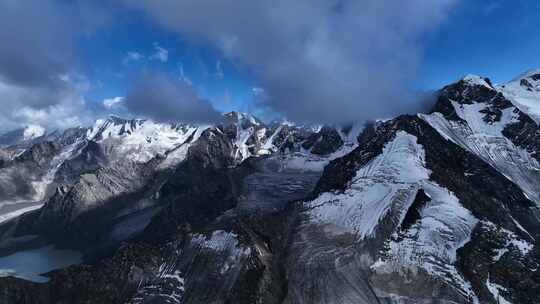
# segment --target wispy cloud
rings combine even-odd
[[[127,65],[132,62],[137,62],[144,59],[145,57],[145,56],[138,52],[134,51],[129,51],[121,62],[125,65]]]
[[[184,70],[184,67],[182,63],[180,61],[178,64],[179,73],[180,73],[179,79],[189,85],[193,85],[192,81],[191,80],[186,74]]]
[[[88,5],[89,10],[83,10],[78,3],[63,3],[52,1],[42,1],[36,3],[25,1],[0,1],[0,107],[0,130],[10,129],[32,124],[36,124],[53,128],[61,128],[85,122],[92,116],[84,97],[89,86],[87,80],[77,72],[74,42],[76,35],[88,32],[105,22],[105,17],[97,19],[97,11]]]
[[[103,106],[107,109],[113,109],[117,108],[122,105],[123,102],[125,98],[123,97],[114,97],[112,98],[107,98],[102,101]]]
[[[222,66],[222,62],[221,60],[217,60],[216,62],[215,71],[215,77],[218,79],[223,79],[225,75],[224,76],[224,71]]]
[[[151,60],[157,60],[164,63],[168,61],[169,54],[168,50],[162,47],[157,43],[154,43],[154,48],[155,52],[149,57]]]

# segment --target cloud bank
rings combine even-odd
[[[408,84],[413,79],[422,49],[421,38],[443,21],[455,0],[413,0],[409,1],[389,0],[299,0],[295,1],[281,0],[270,1],[200,0],[173,1],[169,0],[125,0],[127,6],[141,10],[167,29],[174,31],[196,42],[208,44],[218,49],[231,61],[248,68],[266,93],[260,102],[290,119],[301,121],[333,122],[387,117],[416,109]]]
[[[204,123],[210,123],[219,121],[222,117],[211,105],[208,101],[200,98],[194,88],[187,83],[176,79],[172,79],[162,74],[149,74],[147,73],[136,81],[126,97],[122,102],[123,106],[132,114],[146,117],[156,121],[169,122]]]
[[[75,35],[90,31],[106,20],[105,14],[89,5],[54,1],[9,1],[0,1],[0,107],[0,131],[2,131],[33,124],[40,124],[49,128],[63,128],[74,125],[87,123],[91,114],[83,95],[89,87],[87,81],[76,73],[76,54],[73,43]]]
[[[31,3],[27,1],[1,1],[0,6],[0,64],[0,79],[4,82],[19,86],[44,87],[48,86],[53,87],[62,85],[58,76],[69,72],[71,61],[73,56],[69,39],[67,39],[70,35],[68,21],[59,12],[59,8],[46,1],[41,1],[37,3]]]
[[[396,0],[256,0],[246,1],[224,0],[117,0],[103,8],[86,1],[41,1],[37,2],[0,0],[0,132],[27,125],[40,125],[51,129],[91,123],[96,116],[123,107],[132,114],[163,121],[210,122],[221,118],[208,102],[199,98],[179,63],[178,69],[183,81],[147,72],[134,83],[124,99],[113,98],[95,103],[88,103],[85,96],[91,86],[79,69],[76,41],[81,36],[108,25],[120,15],[128,18],[134,9],[140,11],[168,31],[175,32],[195,46],[209,46],[220,51],[225,58],[253,76],[256,88],[254,92],[261,109],[269,109],[297,122],[336,122],[384,118],[405,112],[414,112],[423,105],[408,87],[421,57],[423,36],[443,21],[457,0],[413,0],[405,2]],[[173,53],[155,42],[152,54],[129,52],[124,59],[125,64],[134,66],[137,61],[155,61],[164,67],[173,60]],[[215,81],[225,77],[221,59],[215,65]]]

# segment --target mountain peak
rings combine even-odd
[[[521,74],[517,77],[510,81],[510,83],[520,81],[524,79],[527,79],[535,81],[540,81],[540,68],[536,68],[538,69],[532,69],[525,72]]]
[[[462,80],[462,81],[467,83],[473,85],[485,86],[489,88],[492,88],[492,84],[489,78],[487,78],[477,75],[471,74],[467,74]]]
[[[540,91],[540,69],[532,69],[520,75],[516,78],[506,84],[505,87],[514,87],[514,89],[519,88],[532,92],[535,91],[537,92]]]
[[[224,116],[232,122],[235,123],[239,122],[240,123],[248,123],[254,125],[263,125],[263,122],[251,114],[242,112],[234,111],[230,111],[232,112],[225,113]]]
[[[146,120],[142,119],[138,119],[132,118],[133,119],[124,118],[114,114],[109,114],[106,121],[110,122],[116,125],[129,123],[136,122],[143,122]]]

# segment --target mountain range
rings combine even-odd
[[[439,90],[435,104],[426,113],[345,125],[306,126],[282,122],[265,123],[250,114],[232,112],[224,115],[222,122],[212,125],[157,122],[111,116],[90,126],[50,132],[34,126],[0,135],[0,273],[0,303],[387,303],[540,303],[540,208],[540,70],[532,70],[503,85],[495,85],[487,78],[470,75]],[[31,276],[16,269],[6,269],[3,261],[52,246],[58,250],[76,252],[81,260]]]

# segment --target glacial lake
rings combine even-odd
[[[63,268],[72,265],[82,263],[82,254],[77,251],[55,249],[54,244],[36,249],[19,251],[7,256],[0,257],[0,277],[11,276],[39,283],[47,282],[50,279],[41,275],[53,270]]]

